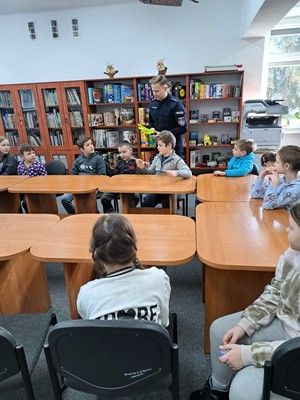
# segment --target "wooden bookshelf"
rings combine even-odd
[[[141,76],[137,77],[121,77],[60,82],[42,83],[22,85],[0,85],[0,128],[8,137],[20,144],[31,140],[39,154],[44,154],[46,161],[52,160],[54,155],[66,156],[69,171],[75,158],[79,154],[76,140],[81,135],[89,135],[95,139],[97,151],[103,154],[109,153],[110,160],[114,158],[112,154],[117,152],[117,144],[123,139],[131,141],[136,156],[146,158],[152,156],[155,149],[151,143],[143,142],[137,124],[147,125],[147,112],[151,99],[151,89],[149,81],[153,76]],[[185,159],[188,165],[195,156],[193,152],[197,152],[197,164],[202,164],[203,155],[209,155],[210,159],[215,151],[224,156],[231,153],[232,144],[222,142],[222,134],[229,138],[240,138],[241,130],[243,79],[244,71],[219,71],[217,72],[167,75],[171,93],[178,96],[185,106],[188,120],[188,131],[184,139]],[[223,112],[225,108],[239,112],[239,120],[224,122]],[[205,133],[215,137],[217,144],[202,147],[201,142]],[[211,121],[214,110],[220,114],[220,122],[211,122],[200,120],[204,114]],[[214,170],[210,167],[196,166],[192,168],[195,174]],[[29,94],[28,104],[33,97],[34,107],[24,107],[24,94]],[[16,125],[8,128],[5,119],[7,114],[14,114],[10,117]],[[190,123],[190,115],[198,109],[199,120]],[[197,136],[197,145],[190,143],[190,132]],[[18,145],[13,145],[12,153],[17,154]],[[32,127],[27,124],[32,119],[37,122]],[[9,99],[8,104],[1,100]],[[222,91],[226,89],[225,98]]]

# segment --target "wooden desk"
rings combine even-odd
[[[285,209],[263,210],[261,200],[256,202],[210,202],[201,204],[196,207],[197,235],[197,253],[205,268],[204,272],[205,306],[205,352],[209,352],[209,328],[212,322],[218,317],[242,310],[254,301],[262,292],[264,287],[271,279],[280,256],[288,246],[286,228],[288,224],[288,213]]]
[[[0,314],[9,314],[39,312],[46,312],[50,306],[50,296],[45,271],[43,264],[32,257],[29,250],[31,246],[59,221],[59,217],[54,215],[7,214],[1,214],[1,227],[2,233],[0,243]]]
[[[17,194],[8,192],[8,188],[24,180],[28,179],[28,176],[5,175],[1,175],[0,178],[0,213],[18,213],[20,206],[20,196]]]
[[[257,177],[256,175],[252,175],[250,174],[243,177],[232,177],[216,176],[212,174],[203,174],[197,176],[197,197],[201,202],[214,201],[220,201],[224,202],[229,201],[248,201],[251,199],[250,192],[252,185]]]
[[[90,280],[93,265],[91,255],[88,250],[93,225],[100,215],[86,214],[72,216],[63,219],[31,248],[31,253],[33,257],[41,261],[63,262],[72,318],[77,318],[76,300],[80,287]],[[169,215],[125,215],[133,224],[138,240],[138,257],[142,265],[172,266],[188,262],[194,257],[196,251],[195,232],[195,225],[194,221],[186,217]]]
[[[133,213],[139,213],[148,214],[150,213],[177,214],[177,194],[183,194],[194,193],[196,185],[196,176],[187,179],[183,179],[178,177],[171,177],[164,175],[126,175],[122,174],[111,177],[106,191],[114,193],[120,193],[120,197],[122,209],[122,213],[126,214]],[[170,199],[169,203],[170,207],[169,209],[155,208],[136,208],[132,196],[128,195],[134,193],[147,193],[168,194]]]
[[[101,184],[110,180],[108,176],[97,175],[93,176],[81,175],[48,175],[42,176],[34,177],[13,186],[9,188],[9,192],[14,193],[25,193],[26,195],[28,209],[30,213],[58,213],[56,197],[56,194],[70,193],[74,194],[74,204],[76,213],[97,213],[96,191],[98,187],[101,187]]]

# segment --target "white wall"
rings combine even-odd
[[[202,1],[198,4],[185,0],[181,7],[169,7],[149,5],[125,0],[122,4],[106,5],[98,7],[8,16],[0,17],[1,58],[0,71],[0,84],[103,78],[107,62],[111,62],[119,72],[117,76],[156,75],[156,60],[163,58],[170,74],[203,72],[205,65],[242,63],[245,71],[244,99],[261,97],[261,83],[264,48],[264,38],[241,39],[243,32],[248,28],[243,26],[243,21],[248,20],[243,17],[241,0],[212,0]],[[58,19],[60,39],[56,40],[51,38],[50,19]],[[77,39],[72,39],[71,18],[78,18],[81,37]],[[37,40],[30,41],[27,25],[28,20],[36,23]]]

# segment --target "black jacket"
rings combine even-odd
[[[9,154],[5,154],[0,161],[0,175],[17,175],[17,161],[14,155]]]
[[[175,151],[178,155],[182,156],[182,144],[181,135],[187,133],[187,120],[185,107],[181,101],[172,95],[168,94],[166,98],[162,101],[154,100],[150,103],[149,107],[150,111],[149,120],[149,124],[150,128],[153,127],[158,131],[167,130],[172,132],[176,138],[176,142]]]

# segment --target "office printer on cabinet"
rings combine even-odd
[[[288,107],[280,104],[276,101],[268,100],[247,100],[244,105],[243,120],[242,137],[253,139],[257,146],[257,149],[277,149],[280,145],[282,135],[281,116],[288,113]]]

